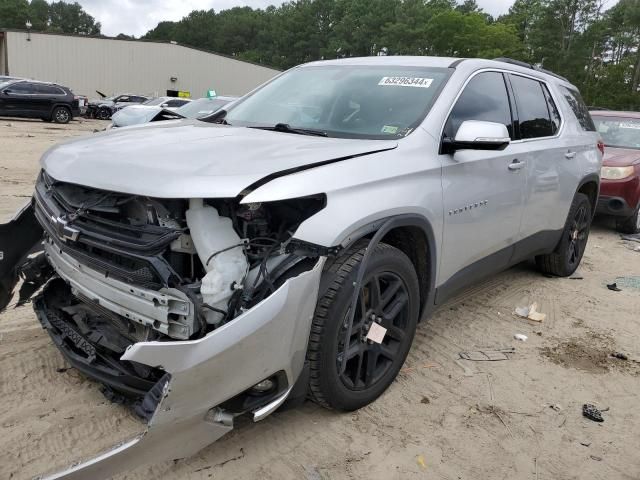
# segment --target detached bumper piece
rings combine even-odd
[[[28,203],[7,223],[0,224],[0,312],[8,305],[12,297],[13,291],[18,279],[19,266],[25,261],[29,253],[42,237],[42,229],[36,220],[32,204]]]

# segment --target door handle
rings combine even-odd
[[[572,151],[567,151],[569,152],[565,153],[565,158],[570,159],[571,159],[575,158],[576,154],[576,152]]]
[[[525,162],[522,162],[517,159],[514,159],[511,164],[508,165],[508,169],[512,171],[516,171],[521,169],[524,168],[525,164]]]

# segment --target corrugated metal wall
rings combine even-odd
[[[190,90],[192,98],[203,97],[208,89],[215,89],[219,95],[243,95],[280,72],[276,70],[177,45],[157,43],[31,33],[29,42],[26,32],[5,32],[9,74],[29,78],[60,83],[71,88],[75,93],[95,97],[96,89],[106,94],[129,93],[165,95],[167,90]],[[176,81],[171,82],[171,77],[177,77]]]

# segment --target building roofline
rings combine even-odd
[[[20,29],[4,28],[0,27],[0,33],[8,32],[25,33],[70,37],[122,41],[127,42],[150,43],[178,46],[222,57],[249,64],[282,72],[282,69],[266,64],[238,58],[231,55],[221,53],[185,44],[172,41],[164,41],[144,39],[117,38],[104,35],[90,35],[40,31]]]

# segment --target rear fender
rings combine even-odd
[[[38,244],[43,234],[43,230],[35,218],[33,204],[30,202],[20,209],[9,222],[0,224],[0,312],[5,309],[13,295],[13,290],[17,282],[20,267],[27,257]]]

